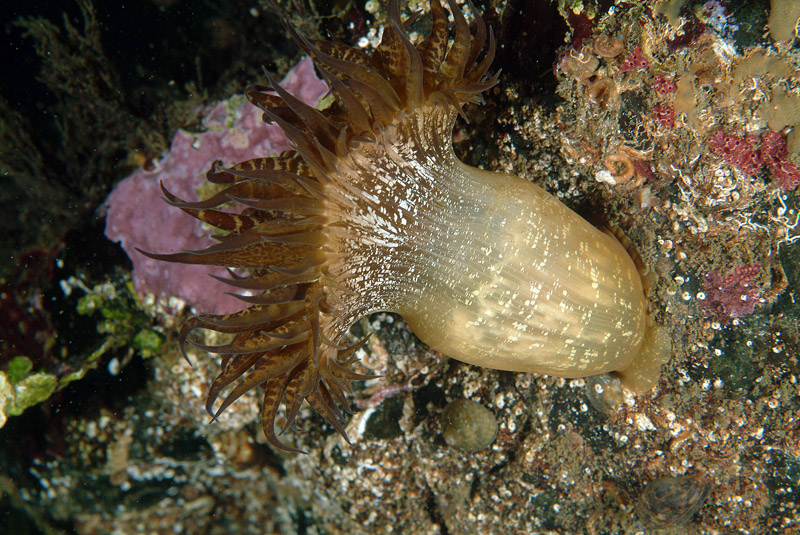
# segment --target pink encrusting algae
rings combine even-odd
[[[776,181],[781,190],[788,191],[797,188],[800,183],[800,168],[790,160],[788,153],[785,136],[780,132],[768,130],[760,136],[753,134],[744,137],[728,134],[721,130],[716,130],[709,139],[709,147],[713,153],[748,175],[757,175],[765,165]],[[761,148],[756,148],[760,142]]]
[[[138,253],[133,248],[153,251],[202,249],[213,243],[210,230],[192,217],[171,207],[162,200],[161,181],[173,193],[184,199],[197,198],[197,190],[205,183],[205,175],[216,160],[222,160],[224,165],[278,153],[291,147],[280,127],[262,122],[262,111],[249,103],[241,94],[204,110],[202,123],[205,128],[203,133],[193,134],[180,129],[174,136],[169,150],[152,171],[140,169],[119,183],[107,199],[106,237],[119,242],[133,262],[133,279],[137,291],[164,297],[177,296],[203,312],[224,313],[240,309],[242,303],[228,294],[230,287],[210,277],[209,273],[224,275],[225,269],[193,265],[159,262]],[[282,86],[313,106],[328,91],[325,83],[316,76],[310,58],[305,58],[283,79]]]
[[[727,274],[723,274],[717,270],[713,270],[706,274],[703,281],[705,298],[700,302],[701,306],[707,313],[720,320],[726,322],[730,319],[752,314],[758,306],[762,306],[766,301],[761,298],[762,290],[755,283],[762,268],[761,263],[757,263],[739,265]]]

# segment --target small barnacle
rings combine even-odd
[[[497,434],[498,426],[494,413],[479,403],[468,399],[459,399],[447,405],[442,414],[442,436],[448,445],[467,452],[474,452],[485,448],[493,442]]]
[[[592,52],[588,46],[584,46],[580,51],[574,49],[570,49],[569,53],[565,55],[559,63],[558,70],[565,75],[578,81],[585,84],[597,70],[600,64],[599,60]]]
[[[610,36],[606,34],[602,34],[595,37],[593,41],[593,51],[599,56],[607,58],[612,58],[621,54],[624,49],[624,45],[621,40]]]
[[[635,175],[635,166],[633,158],[623,150],[618,149],[615,153],[605,158],[603,165],[611,174],[614,180],[615,185],[627,184]]]
[[[614,80],[607,76],[598,76],[593,78],[588,79],[586,83],[587,85],[586,92],[587,96],[591,102],[605,108],[614,108],[619,102],[619,93]]]
[[[643,491],[637,505],[637,513],[641,520],[650,525],[660,528],[683,525],[689,522],[694,515],[702,506],[709,492],[709,486],[699,474],[670,477],[663,477],[650,482]]]
[[[598,70],[600,65],[600,59],[592,53],[592,47],[585,46],[579,51],[572,49],[561,60],[558,67],[559,73],[575,80],[585,87],[586,93],[590,101],[603,107],[615,107],[619,101],[619,94],[615,82],[602,69]]]

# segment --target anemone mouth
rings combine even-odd
[[[375,178],[398,170],[382,168],[378,162],[406,158],[411,153],[390,145],[398,140],[397,129],[412,122],[438,131],[432,136],[416,129],[413,135],[418,148],[423,139],[435,140],[433,150],[448,157],[453,119],[465,103],[478,101],[482,92],[496,84],[498,76],[486,77],[496,49],[493,35],[479,16],[470,25],[453,0],[447,0],[455,23],[451,42],[447,14],[439,0],[431,0],[431,33],[418,45],[412,45],[400,16],[399,0],[388,2],[388,21],[380,44],[372,55],[339,43],[310,41],[288,27],[296,43],[311,57],[337,102],[321,112],[288,93],[266,72],[268,84],[249,88],[246,97],[264,112],[264,121],[277,123],[291,140],[294,150],[225,167],[218,163],[207,175],[207,180],[224,188],[206,200],[186,202],[162,187],[167,203],[222,231],[217,243],[203,250],[166,254],[141,253],[164,261],[229,267],[230,277],[220,279],[246,294],[233,294],[249,306],[236,313],[225,315],[200,314],[185,321],[178,336],[182,353],[187,342],[222,357],[221,371],[210,387],[205,408],[214,419],[243,394],[258,386],[263,386],[262,424],[269,443],[286,451],[300,451],[279,441],[274,424],[281,407],[285,407],[285,429],[292,425],[304,399],[346,439],[343,414],[350,411],[346,398],[353,380],[370,378],[348,369],[365,339],[348,347],[341,342],[353,322],[368,312],[392,307],[377,288],[359,250],[376,239],[365,216],[357,233],[350,227],[361,204],[370,209],[382,202],[380,185],[374,191]],[[196,328],[230,334],[230,342],[214,346],[203,345],[188,337]],[[238,213],[224,209],[234,202],[243,207]],[[228,392],[217,409],[214,405],[224,390]],[[435,117],[429,122],[414,117],[421,114]]]

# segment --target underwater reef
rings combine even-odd
[[[345,401],[354,410],[341,421],[350,443],[306,403],[279,439],[306,454],[277,449],[262,431],[260,386],[248,391],[211,422],[205,407],[210,386],[223,369],[219,357],[187,344],[188,365],[181,354],[179,328],[194,313],[225,313],[241,308],[203,268],[185,271],[138,256],[133,247],[159,252],[206,247],[216,232],[163,201],[159,182],[183,200],[207,199],[220,191],[203,179],[217,159],[225,166],[289,149],[286,137],[243,97],[247,87],[266,83],[262,65],[293,94],[320,110],[339,110],[304,52],[292,45],[281,19],[314,43],[326,40],[373,54],[393,19],[389,8],[376,1],[316,3],[255,0],[234,7],[149,0],[125,13],[112,2],[74,2],[52,7],[17,4],[4,19],[19,80],[1,83],[0,144],[4,230],[0,312],[0,524],[19,534],[279,533],[283,534],[732,533],[789,533],[800,529],[800,246],[800,8],[792,0],[586,0],[453,2],[471,24],[482,15],[498,44],[488,75],[501,74],[480,104],[466,105],[452,135],[454,155],[473,167],[517,175],[543,188],[592,224],[619,237],[641,272],[651,316],[668,334],[673,346],[652,390],[634,393],[611,374],[572,378],[492,370],[455,361],[419,340],[401,315],[378,311],[359,320],[341,339],[348,347],[370,336],[354,353],[353,371],[372,378],[355,382]],[[417,46],[432,30],[430,2],[413,0],[398,7],[411,43]],[[196,331],[198,345],[229,344],[221,333]],[[288,407],[276,411],[276,433],[288,421]]]

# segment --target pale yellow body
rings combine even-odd
[[[401,129],[387,131],[383,142],[363,147],[352,160],[341,165],[342,190],[350,190],[352,202],[337,202],[336,214],[348,224],[329,228],[334,250],[343,251],[340,258],[352,267],[340,277],[361,292],[360,297],[342,295],[354,317],[384,309],[402,314],[419,338],[448,357],[494,369],[579,377],[614,371],[620,372],[632,388],[639,390],[651,387],[668,352],[655,346],[641,276],[627,250],[612,236],[599,230],[535,184],[515,176],[478,170],[459,161],[447,144],[443,150],[435,137],[418,142],[425,132],[450,130],[433,127],[438,115],[428,110],[408,118]],[[429,151],[417,150],[420,145],[437,148]],[[451,119],[442,113],[438,119],[444,123]]]
[[[464,174],[477,183],[461,190],[475,193],[474,203],[465,210],[469,215],[452,214],[471,247],[461,247],[446,238],[433,247],[447,251],[445,265],[428,272],[428,288],[408,310],[399,310],[420,339],[452,358],[498,369],[578,377],[627,368],[642,345],[646,326],[646,307],[640,276],[630,256],[616,239],[600,231],[536,185],[511,176],[472,169]]]

